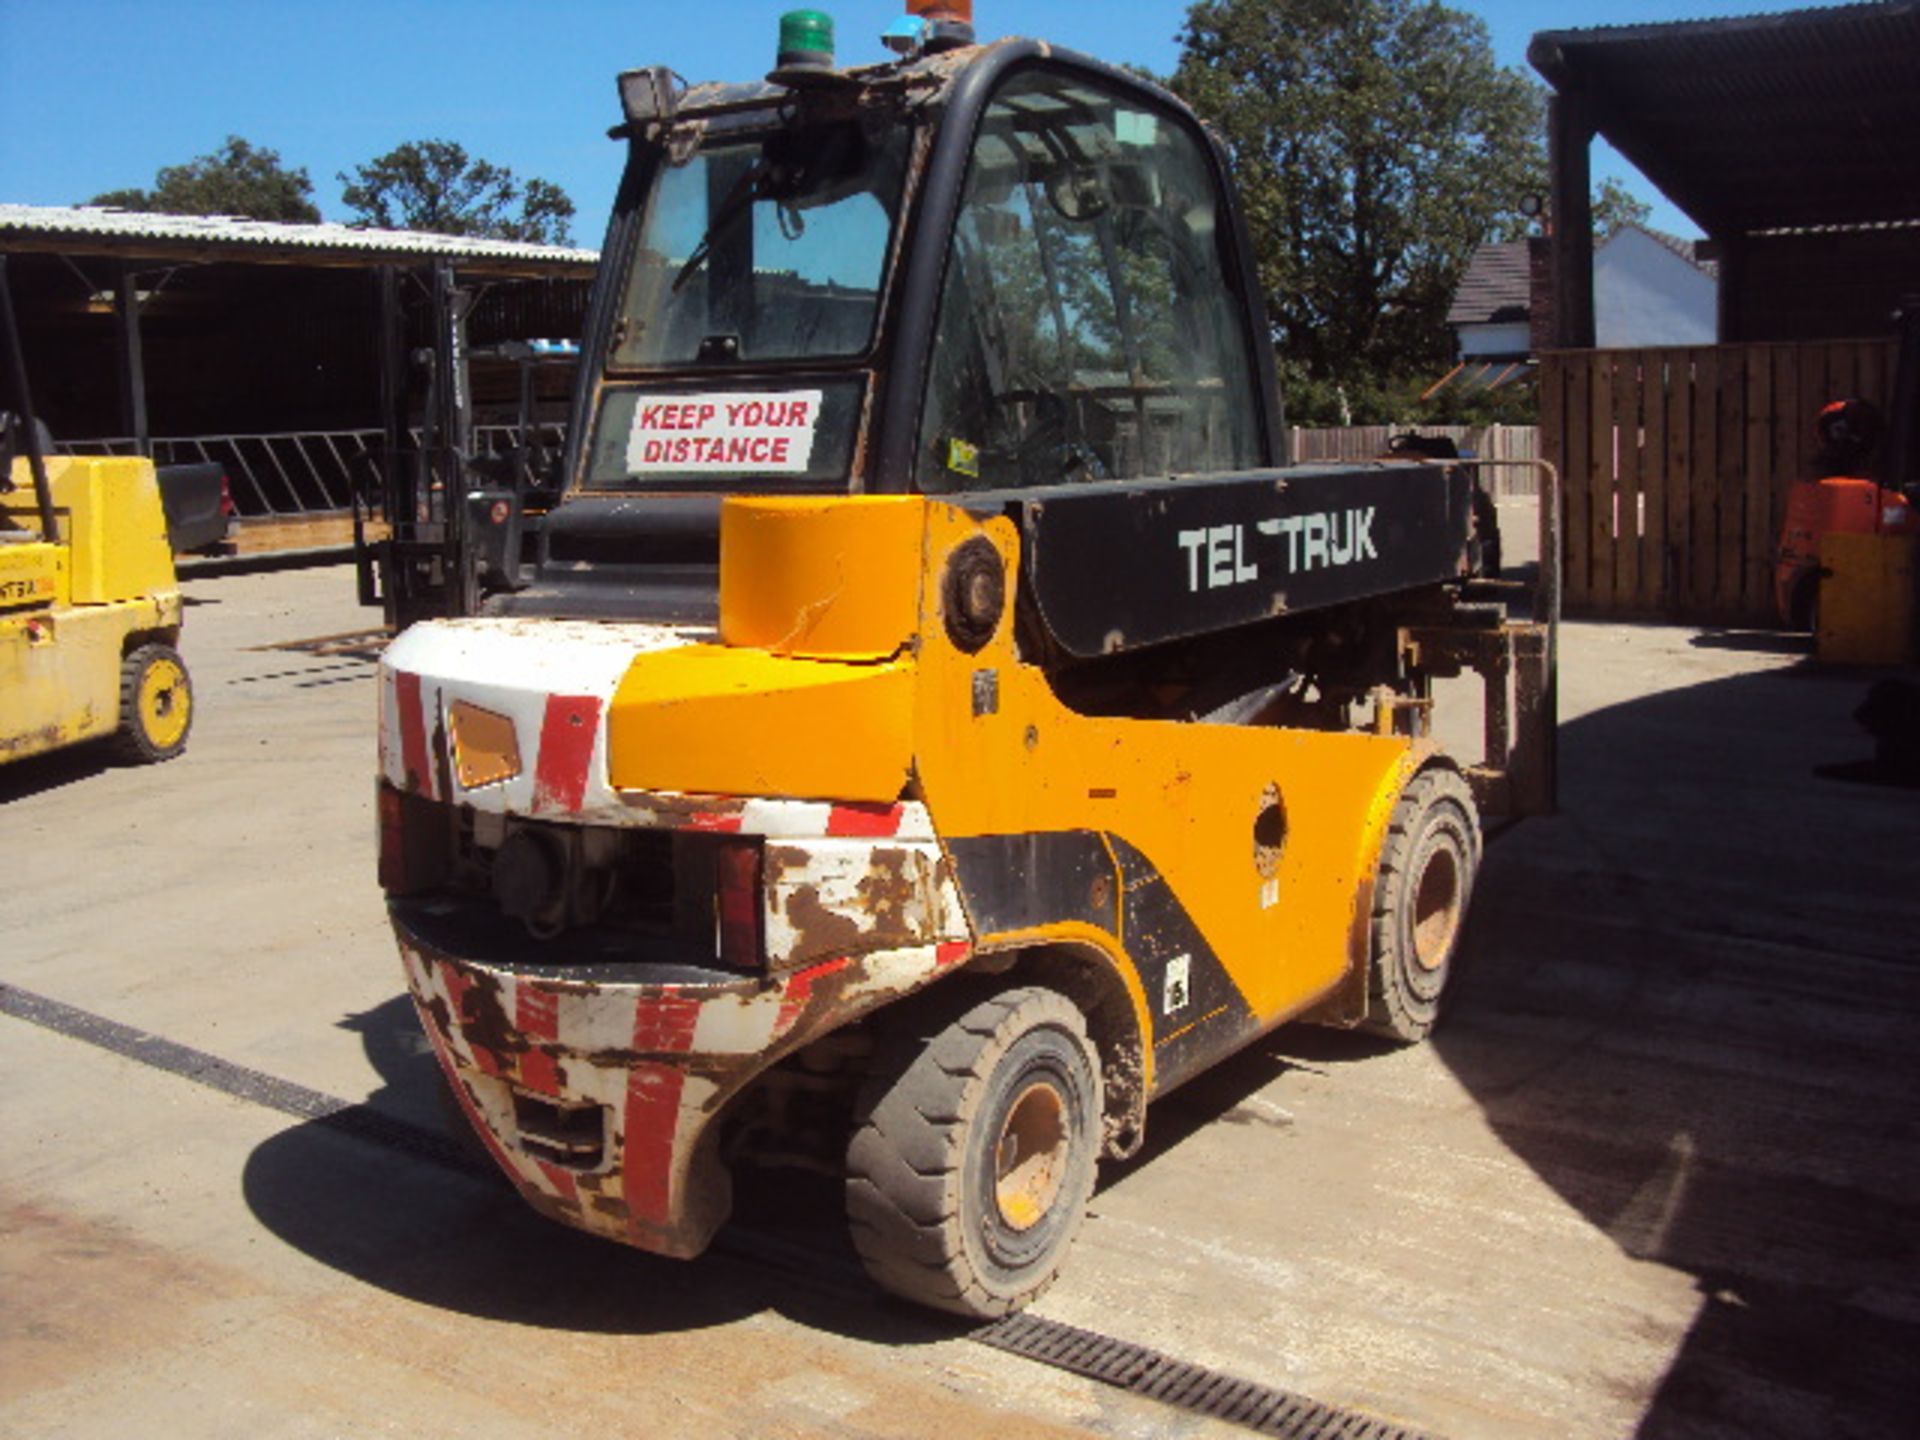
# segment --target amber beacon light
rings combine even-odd
[[[931,23],[947,23],[971,25],[973,18],[973,8],[971,0],[907,0],[907,13]]]
[[[923,23],[922,47],[930,52],[974,44],[973,9],[971,0],[907,0],[907,14]]]

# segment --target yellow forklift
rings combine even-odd
[[[628,162],[589,314],[560,497],[524,584],[400,633],[381,665],[379,868],[410,989],[459,1115],[528,1202],[559,1221],[667,1256],[696,1256],[727,1217],[739,1166],[803,1166],[841,1177],[856,1247],[878,1285],[970,1317],[1009,1313],[1052,1283],[1105,1159],[1139,1150],[1152,1101],[1281,1023],[1302,1018],[1418,1042],[1440,1018],[1489,819],[1544,813],[1553,803],[1553,585],[1523,620],[1474,578],[1473,483],[1460,463],[1290,465],[1252,251],[1224,152],[1179,99],[1136,75],[1028,38],[974,44],[967,7],[914,5],[889,34],[893,61],[838,68],[826,15],[789,13],[767,79],[681,88],[665,66],[620,76]],[[1479,695],[1477,758],[1443,748],[1437,705]]]
[[[133,763],[167,760],[183,751],[193,721],[190,677],[177,649],[183,609],[160,492],[151,460],[137,457],[52,457],[34,413],[6,275],[4,256],[0,256],[0,354],[5,356],[7,387],[0,395],[0,764],[91,740],[106,739],[119,757]]]

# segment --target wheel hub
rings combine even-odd
[[[1441,845],[1430,853],[1420,875],[1415,891],[1412,933],[1416,960],[1423,969],[1434,972],[1444,963],[1450,950],[1459,919],[1461,897],[1460,866],[1451,849]]]
[[[182,684],[184,677],[179,667],[169,662],[161,661],[152,665],[143,679],[139,698],[143,727],[155,743],[164,746],[175,743],[184,731],[187,720],[187,705]]]
[[[1023,1090],[1010,1106],[995,1148],[995,1201],[1001,1220],[1012,1229],[1023,1232],[1038,1224],[1049,1213],[1063,1186],[1072,1133],[1060,1092],[1044,1081],[1036,1081]]]

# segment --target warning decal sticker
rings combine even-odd
[[[805,473],[809,466],[824,393],[819,390],[693,394],[638,398],[627,446],[627,469],[634,475],[670,472],[684,474]]]

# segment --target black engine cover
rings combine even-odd
[[[1463,471],[1436,465],[1394,463],[1291,468],[1228,476],[1063,487],[1009,498],[1008,512],[1023,528],[1026,587],[1052,637],[1073,656],[1092,657],[1455,580],[1464,572],[1470,533],[1471,481]]]

